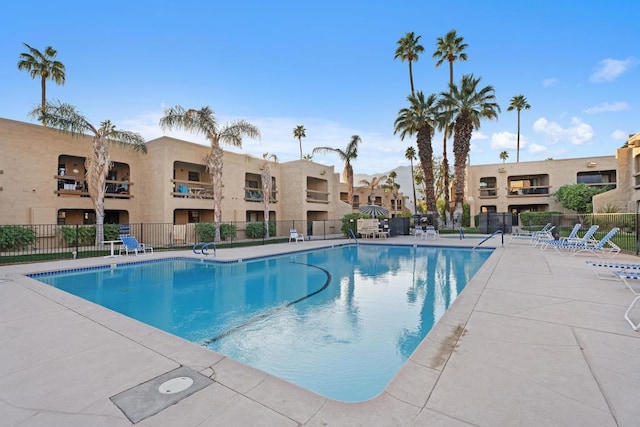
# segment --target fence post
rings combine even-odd
[[[76,257],[79,257],[79,226],[77,223],[75,226],[75,247]]]

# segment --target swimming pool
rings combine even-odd
[[[380,393],[490,254],[489,250],[472,251],[468,249],[382,245],[361,245],[330,248],[235,263],[223,263],[184,258],[91,269],[87,271],[70,271],[31,275],[36,279],[226,355],[247,364],[337,400],[356,402],[369,399]]]

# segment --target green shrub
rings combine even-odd
[[[548,223],[552,222],[553,215],[561,215],[561,212],[554,212],[550,211],[548,212],[521,212],[519,216],[520,216],[521,224],[523,226],[543,226]]]
[[[264,222],[251,222],[247,223],[246,230],[246,234],[248,238],[256,239],[260,238],[264,238],[266,234],[265,229]],[[270,221],[269,226],[269,236],[276,236],[276,224]]]
[[[463,207],[462,222],[462,226],[465,227],[469,227],[470,225],[470,205],[467,203],[463,203]]]
[[[341,231],[345,236],[350,237],[348,232],[350,228],[354,233],[357,233],[357,219],[363,218],[364,219],[368,219],[372,216],[367,214],[361,213],[351,213],[347,214],[342,218]]]
[[[9,225],[5,226],[0,226],[0,250],[14,250],[21,249],[36,242],[37,234],[33,228],[26,226],[14,226]]]
[[[103,232],[104,240],[118,240],[118,239],[120,235],[120,225],[118,224],[104,224],[103,228]]]
[[[222,241],[225,241],[229,239],[234,240],[237,236],[237,226],[233,224],[226,224],[224,223],[220,225],[220,236]],[[274,229],[273,234],[275,234],[275,223],[274,225]],[[270,227],[270,234],[271,232],[271,225]]]
[[[197,223],[195,227],[196,237],[197,242],[213,242],[215,238],[215,228],[214,224],[210,223]]]
[[[90,245],[95,243],[96,231],[96,226],[75,225],[70,226],[62,226],[58,227],[57,232],[61,235],[63,242],[70,246],[83,245]]]

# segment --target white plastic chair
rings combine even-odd
[[[296,229],[290,229],[290,233],[289,242],[290,244],[293,240],[294,241],[297,243],[299,241],[304,241],[304,237],[303,234],[298,233]]]

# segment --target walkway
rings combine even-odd
[[[357,405],[333,401],[113,312],[25,277],[22,273],[114,262],[98,258],[0,267],[0,412],[3,425],[126,426],[133,424],[109,398],[179,367],[190,367],[215,381],[210,385],[137,424],[141,426],[393,426],[404,425],[491,426],[522,425],[636,426],[640,417],[640,362],[640,333],[632,331],[622,315],[633,296],[618,282],[598,280],[584,262],[589,256],[563,257],[552,251],[543,252],[518,241],[498,248],[380,396]],[[346,241],[311,241],[218,251],[217,259],[230,259],[330,245]],[[381,242],[472,246],[480,240],[444,237],[434,241],[416,241],[411,237],[396,237]],[[137,260],[194,254],[174,252],[140,256]],[[640,263],[636,256],[622,255],[616,259]],[[482,245],[499,244],[499,236]],[[632,315],[640,319],[640,310]]]

